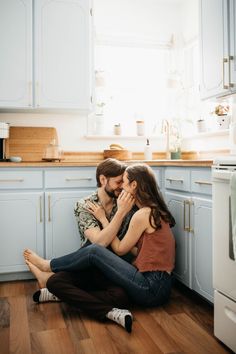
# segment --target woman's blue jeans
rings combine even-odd
[[[161,305],[169,299],[171,288],[171,284],[172,280],[170,275],[166,272],[162,271],[155,271],[140,273],[138,269],[104,247],[96,244],[93,244],[80,249],[73,253],[57,258],[51,260],[50,265],[53,272],[66,271],[74,271],[84,269],[93,266],[97,267],[111,281],[125,289],[127,293],[134,302],[140,305],[149,306],[154,306]]]

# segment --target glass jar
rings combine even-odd
[[[143,120],[137,120],[136,123],[136,132],[138,136],[144,136],[145,134],[145,124]]]

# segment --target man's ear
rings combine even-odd
[[[104,175],[101,174],[99,177],[100,182],[101,186],[102,186],[106,185],[107,179]]]

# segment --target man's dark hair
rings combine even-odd
[[[99,164],[97,167],[96,173],[97,187],[101,187],[100,178],[99,180],[100,175],[104,175],[106,178],[115,177],[119,176],[123,174],[127,166],[124,163],[112,158],[108,158]]]

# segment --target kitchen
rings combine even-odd
[[[226,55],[228,41],[223,36],[234,34],[233,28],[221,30],[226,16],[230,27],[234,22],[235,1],[217,1],[178,0],[118,1],[98,0],[91,1],[3,0],[0,25],[0,45],[3,56],[0,72],[0,122],[7,123],[1,136],[2,157],[13,157],[13,161],[0,163],[1,193],[1,257],[0,291],[5,321],[1,327],[2,338],[7,340],[5,352],[31,352],[30,346],[35,345],[34,350],[46,353],[68,347],[66,352],[127,352],[172,352],[221,353],[235,351],[235,303],[227,305],[228,313],[222,311],[224,301],[218,306],[217,315],[224,324],[215,325],[216,338],[213,333],[213,313],[214,289],[220,290],[219,295],[226,294],[226,299],[235,299],[235,282],[231,281],[232,293],[220,288],[221,280],[215,279],[213,285],[212,256],[212,238],[216,229],[211,220],[216,198],[214,190],[220,184],[219,172],[230,164],[229,175],[234,169],[233,162],[225,162],[234,151],[235,129],[234,124],[235,110],[233,53]],[[21,250],[28,246],[48,257],[64,254],[78,248],[77,228],[72,212],[73,204],[96,188],[94,168],[104,157],[104,151],[118,158],[147,161],[152,167],[170,209],[179,222],[175,230],[177,253],[175,276],[178,282],[169,308],[146,312],[147,318],[139,308],[135,311],[137,331],[133,340],[112,327],[97,324],[86,319],[81,320],[75,312],[71,312],[71,319],[65,319],[58,304],[44,305],[34,312],[31,295],[36,286],[36,282],[22,280],[31,278],[24,263]],[[22,320],[24,324],[23,341],[10,331]],[[231,254],[225,279],[229,273],[235,280],[235,268]],[[215,175],[212,200],[212,162],[216,160]],[[64,338],[60,349],[56,345],[61,332]],[[186,301],[188,317],[178,306],[183,307]],[[117,338],[122,335],[125,343],[123,348]],[[44,346],[52,340],[56,348]],[[72,235],[69,243],[64,238],[65,234]],[[58,317],[49,322],[54,310]],[[79,329],[79,339],[75,334],[73,326]],[[14,163],[14,157],[20,157],[23,161]],[[234,50],[233,38],[230,45],[230,50]],[[223,192],[228,198],[229,188]],[[154,339],[161,335],[160,343]],[[62,209],[67,215],[63,220]],[[101,335],[105,342],[98,341]],[[195,310],[191,317],[191,306]],[[186,331],[186,337],[179,332]],[[111,344],[112,339],[116,341],[116,345]],[[146,146],[148,138],[151,145]],[[214,37],[219,45],[215,46]]]

